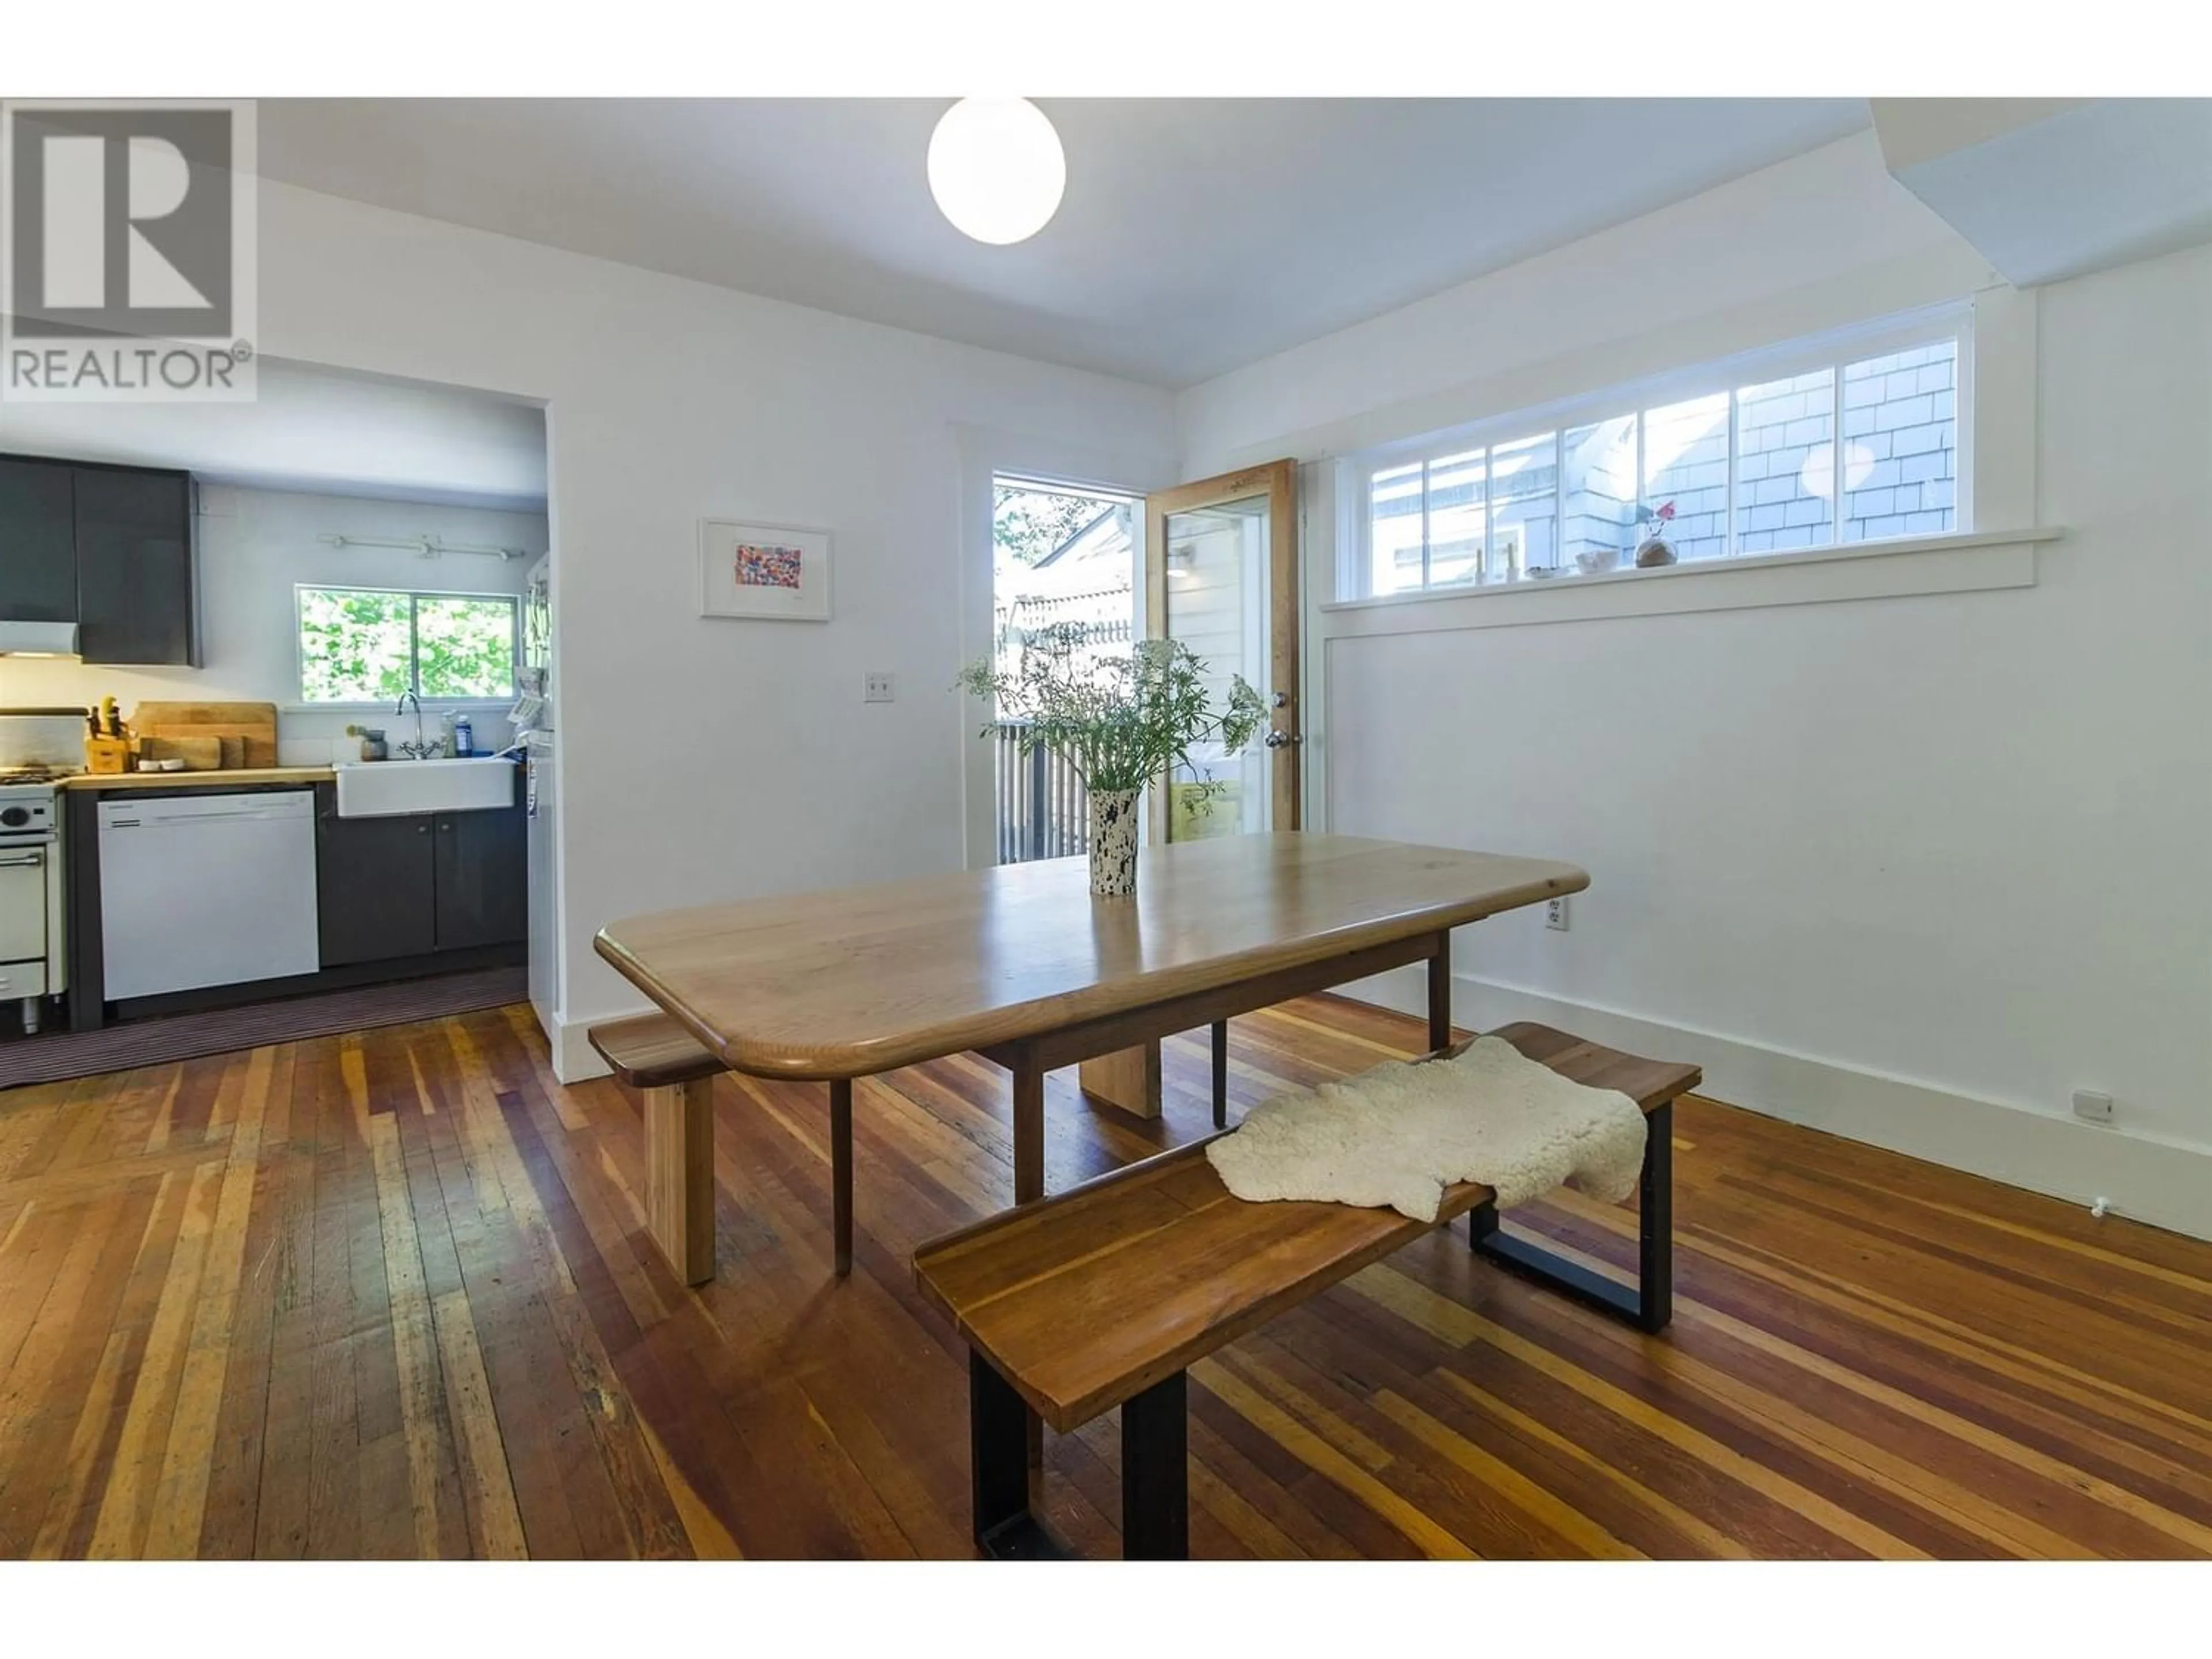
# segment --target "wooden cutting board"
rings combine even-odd
[[[233,702],[141,702],[131,714],[131,729],[142,738],[175,741],[217,740],[221,751],[207,768],[272,768],[277,765],[276,708],[274,703]],[[198,761],[185,755],[189,767],[201,770]]]
[[[208,771],[222,769],[224,764],[223,739],[216,737],[155,737],[141,738],[140,756],[143,760],[183,760],[185,771]]]

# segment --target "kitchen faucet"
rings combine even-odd
[[[434,752],[434,747],[425,741],[422,723],[422,713],[418,694],[411,689],[402,693],[395,707],[395,715],[405,714],[409,702],[413,702],[416,721],[416,738],[412,743],[402,742],[396,746],[403,757],[418,760],[429,758]]]

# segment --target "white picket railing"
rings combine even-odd
[[[997,844],[998,862],[1007,863],[1082,854],[1087,851],[1087,790],[1079,773],[1056,753],[1041,747],[1023,752],[1028,722],[1000,720],[994,728]]]

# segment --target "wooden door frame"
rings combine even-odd
[[[1267,496],[1269,517],[1268,623],[1270,690],[1285,700],[1269,711],[1268,729],[1293,739],[1273,751],[1268,766],[1273,827],[1279,830],[1301,828],[1299,635],[1301,630],[1297,461],[1286,458],[1152,493],[1145,497],[1144,573],[1146,586],[1146,631],[1148,638],[1164,638],[1167,627],[1166,521],[1169,515]],[[1152,839],[1163,843],[1168,839],[1169,780],[1164,777],[1154,786],[1150,818]]]

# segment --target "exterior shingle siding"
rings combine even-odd
[[[1872,540],[1902,536],[1908,533],[1906,516],[1903,515],[1890,515],[1864,520],[1846,520],[1846,540]]]
[[[1453,483],[1429,485],[1429,515],[1448,514],[1455,542],[1431,546],[1431,568],[1439,552],[1450,552],[1462,571],[1471,546],[1479,560],[1484,510],[1497,527],[1517,526],[1527,565],[1567,564],[1585,551],[1629,557],[1647,531],[1638,509],[1674,504],[1666,537],[1681,559],[1719,557],[1731,550],[1729,514],[1735,513],[1733,551],[1752,555],[1827,545],[1838,537],[1845,543],[1944,532],[1957,527],[1957,343],[1948,340],[1714,395],[1565,431],[1565,480],[1542,434],[1459,463]],[[1405,498],[1373,504],[1375,525],[1413,523],[1416,544],[1422,505],[1418,463]],[[1646,471],[1640,490],[1635,475],[1639,452]],[[1842,485],[1840,515],[1832,497]]]
[[[1909,396],[1886,401],[1877,412],[1876,430],[1890,430],[1922,425],[1933,420],[1932,399],[1923,396]]]

